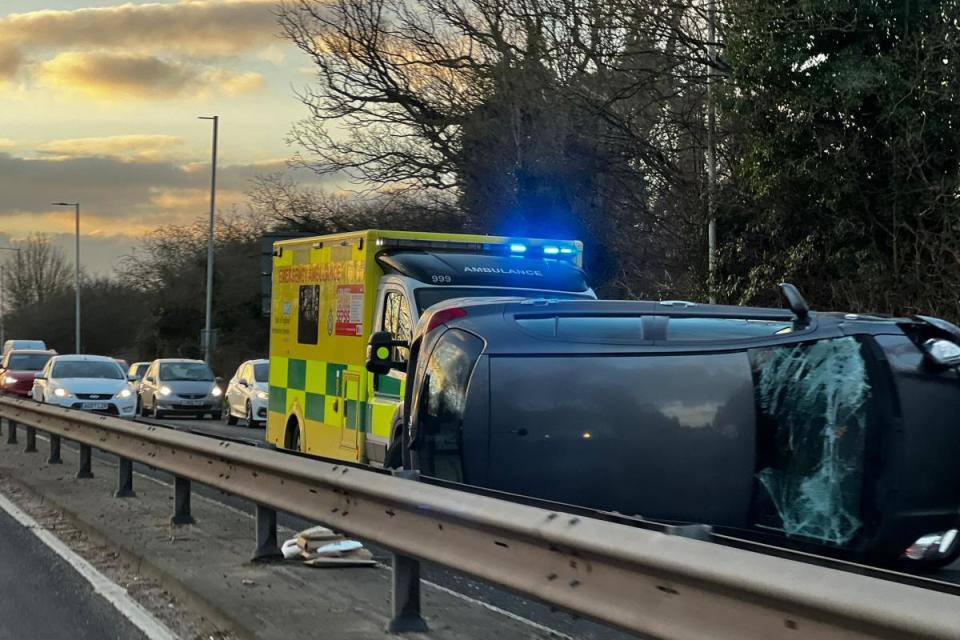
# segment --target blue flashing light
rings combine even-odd
[[[513,244],[510,244],[509,248],[511,253],[524,253],[527,249],[526,245],[515,243]]]
[[[574,250],[573,249],[568,247],[565,247],[560,249],[560,253],[566,255],[573,254]]]
[[[545,246],[543,249],[543,253],[546,255],[556,255],[560,252],[560,248],[553,246]]]

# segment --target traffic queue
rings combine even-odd
[[[785,308],[738,307],[681,301],[598,301],[582,270],[582,244],[574,241],[373,230],[276,242],[273,253],[269,359],[244,362],[225,387],[202,360],[163,359],[133,363],[126,372],[95,357],[42,355],[34,349],[32,398],[127,417],[184,415],[266,426],[266,443],[278,449],[381,467],[403,467],[440,481],[662,522],[716,526],[772,544],[915,568],[941,567],[960,558],[960,435],[951,418],[960,411],[960,328],[939,318],[815,312],[793,285],[780,285]],[[92,384],[65,381],[62,371],[101,371],[95,398]],[[21,394],[28,384],[15,372],[7,374]]]

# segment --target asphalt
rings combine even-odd
[[[0,591],[0,640],[20,640],[31,638],[46,640],[71,640],[138,639],[146,637],[108,602],[96,593],[88,582],[71,566],[22,525],[0,510]]]

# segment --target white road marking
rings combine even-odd
[[[94,591],[106,600],[123,615],[150,640],[179,640],[177,636],[130,596],[126,590],[101,573],[92,565],[69,548],[58,538],[4,496],[0,494],[0,508],[23,526],[29,530],[41,541],[65,561],[91,585]]]

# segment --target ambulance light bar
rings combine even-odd
[[[379,238],[377,242],[377,247],[382,250],[391,249],[410,249],[452,251],[474,253],[505,254],[528,257],[542,257],[557,259],[561,257],[573,257],[578,253],[574,247],[551,244],[540,246],[533,246],[520,242],[510,242],[506,244],[458,241],[385,238]]]

